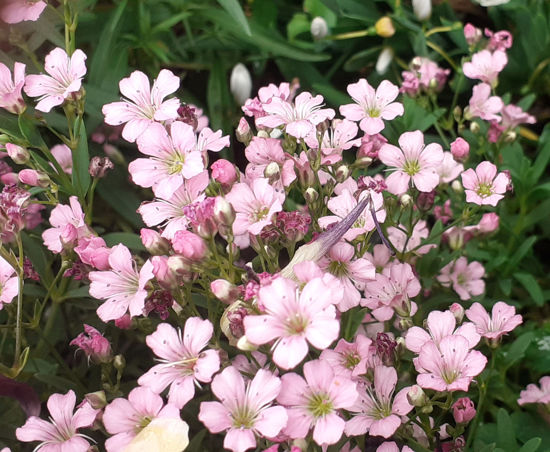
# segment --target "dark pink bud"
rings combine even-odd
[[[230,162],[224,159],[220,159],[211,164],[212,174],[212,178],[224,186],[228,187],[235,183],[237,179],[237,173],[234,165]]]
[[[48,175],[44,173],[34,170],[29,169],[25,169],[20,171],[18,176],[20,182],[32,186],[38,186],[44,188],[48,187],[50,183],[50,179]]]
[[[100,157],[96,156],[91,159],[89,166],[89,172],[91,176],[97,178],[102,178],[106,176],[107,171],[112,170],[114,166],[113,162],[107,157]]]
[[[123,316],[117,319],[115,319],[115,326],[120,329],[126,330],[130,328],[132,323],[132,320],[130,315],[128,314],[124,314]]]
[[[111,351],[111,347],[109,342],[99,331],[92,327],[85,324],[84,327],[84,333],[79,334],[76,338],[71,341],[70,345],[78,346],[91,359],[96,362],[108,362],[112,359]]]
[[[153,313],[157,314],[161,320],[165,320],[169,318],[170,310],[174,302],[174,300],[169,290],[154,290],[145,302],[143,310],[143,315],[148,316]]]
[[[429,211],[432,207],[434,203],[435,197],[435,190],[430,191],[432,192],[420,192],[417,199],[417,205],[420,210],[425,211]]]
[[[454,159],[458,161],[463,161],[467,159],[469,155],[470,148],[469,143],[465,140],[460,137],[453,141],[450,146],[452,155]]]
[[[474,404],[471,399],[467,397],[464,397],[459,399],[453,404],[452,408],[453,412],[453,416],[457,424],[465,424],[469,422],[474,418],[476,414],[476,410]]]
[[[205,241],[201,237],[189,231],[183,230],[181,231],[177,231],[172,241],[173,248],[176,252],[190,261],[200,261],[206,256],[207,248]]]

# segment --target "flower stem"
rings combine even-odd
[[[23,297],[24,275],[24,271],[23,267],[24,263],[23,246],[20,234],[16,234],[16,239],[18,250],[18,267],[17,271],[18,277],[18,291],[17,300],[16,323],[16,341],[15,345],[14,368],[16,368],[20,365],[20,361],[22,338],[22,312]]]

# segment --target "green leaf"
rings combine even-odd
[[[523,242],[513,255],[509,258],[508,264],[504,271],[504,274],[508,274],[512,270],[516,268],[520,262],[530,250],[534,244],[537,240],[537,236],[532,236]]]
[[[137,234],[132,233],[120,232],[115,232],[104,235],[103,238],[108,246],[111,247],[117,245],[121,243],[131,249],[135,251],[145,251],[145,247],[144,247],[140,238]]]
[[[514,452],[518,450],[518,446],[516,441],[515,432],[514,426],[507,412],[503,408],[499,408],[497,416],[497,446],[502,448],[508,452]]]
[[[293,41],[297,36],[303,33],[309,33],[310,29],[310,21],[307,15],[303,13],[296,13],[288,23],[287,26],[287,36],[289,41]]]
[[[53,387],[54,388],[62,392],[65,392],[70,389],[74,390],[78,392],[78,386],[72,381],[65,378],[53,375],[44,374],[40,373],[34,374],[34,378]]]
[[[193,435],[193,437],[190,441],[186,449],[187,452],[202,452],[206,449],[202,446],[202,442],[204,438],[208,432],[206,428],[201,430],[197,434]]]
[[[213,64],[208,81],[207,94],[207,102],[209,111],[209,115],[212,123],[212,127],[214,130],[223,128],[225,104],[223,99],[228,97],[227,83],[226,76],[226,72],[221,61]]]
[[[541,288],[534,276],[530,273],[517,272],[512,275],[522,284],[538,307],[544,305],[545,299]]]
[[[82,298],[88,298],[90,297],[89,292],[89,286],[83,286],[75,289],[73,289],[64,294],[62,299],[64,300],[68,300]]]
[[[218,0],[218,2],[237,23],[244,31],[248,36],[253,36],[250,28],[246,17],[238,1],[236,0]]]
[[[348,341],[352,341],[359,326],[362,322],[367,311],[367,308],[354,308],[342,314],[342,324],[345,325],[343,334],[343,338]]]
[[[527,350],[529,346],[535,338],[535,334],[532,332],[528,332],[519,336],[509,347],[504,354],[505,364],[504,368],[508,369],[516,363],[523,359]]]
[[[73,152],[73,162],[72,181],[80,199],[84,198],[90,185],[91,177],[89,173],[89,165],[90,161],[89,156],[86,129],[82,118],[78,118],[75,122],[74,129],[74,135],[79,137],[77,148]]]
[[[42,242],[30,236],[24,231],[21,234],[25,256],[29,258],[34,268],[40,276],[43,285],[49,286],[53,278],[52,271],[45,254],[44,253],[44,249]]]
[[[16,116],[2,109],[0,111],[0,132],[10,135],[12,137],[22,137],[21,132],[19,126],[18,121]]]
[[[19,116],[18,121],[20,131],[24,138],[28,141],[31,146],[38,148],[43,148],[47,147],[38,130],[35,123],[32,118],[24,114]]]
[[[534,185],[540,178],[545,171],[549,161],[550,161],[550,125],[547,125],[544,130],[540,138],[540,146],[537,152],[537,156],[533,165],[530,176],[530,182]]]
[[[519,451],[520,452],[536,452],[539,447],[542,441],[541,438],[532,438],[523,445]]]

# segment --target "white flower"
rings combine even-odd
[[[246,101],[250,97],[252,88],[252,82],[250,74],[247,68],[241,63],[236,64],[231,72],[230,81],[230,90],[234,97],[237,103],[242,106]]]

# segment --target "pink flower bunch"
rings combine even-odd
[[[482,278],[485,276],[485,270],[482,264],[476,261],[469,263],[466,257],[461,257],[454,261],[449,263],[440,270],[440,274],[436,279],[445,287],[452,287],[454,291],[458,294],[461,300],[467,300],[475,296],[481,295],[485,290],[485,283]]]
[[[422,93],[439,92],[442,90],[450,73],[450,69],[442,69],[434,62],[427,58],[421,57],[415,57],[410,64],[410,71],[406,71],[402,72],[403,82],[401,86],[400,91],[410,96],[415,96]]]

